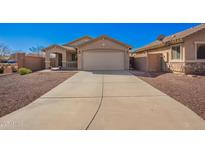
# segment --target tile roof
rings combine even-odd
[[[124,43],[110,37],[106,35],[102,35],[94,39],[92,39],[79,45],[78,47],[80,47],[93,42],[99,40],[103,38],[108,39],[118,44],[122,44],[120,45],[125,46],[129,48],[130,48],[132,47]]]
[[[82,37],[77,39],[71,42],[67,42],[69,43],[62,45],[65,46],[72,46],[72,47],[80,45],[93,39],[92,37],[88,36],[84,36]],[[80,41],[84,39],[88,39],[88,41],[82,41],[82,42]],[[74,44],[76,43],[78,44],[76,45],[72,45]],[[78,42],[79,43],[77,43],[77,42]]]
[[[201,24],[197,26],[196,26],[180,32],[174,34],[166,37],[161,41],[157,40],[151,43],[140,48],[134,50],[134,52],[138,52],[143,51],[149,49],[155,48],[156,47],[165,46],[167,42],[173,41],[178,39],[182,39],[201,30],[205,29],[205,24]]]
[[[67,50],[74,51],[76,50],[76,48],[71,46],[67,46],[54,44],[55,45],[52,45],[48,47],[43,49],[44,51],[53,47],[59,47]]]

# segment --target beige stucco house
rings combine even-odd
[[[157,40],[141,48],[135,50],[131,54],[132,57],[134,57],[134,64],[137,69],[144,71],[163,71],[180,72],[190,74],[188,73],[194,74],[192,73],[198,74],[205,73],[205,24],[200,24],[200,25],[172,35],[167,37],[160,35]]]
[[[45,62],[46,68],[48,68],[56,66],[62,66],[62,68],[67,69],[90,70],[124,70],[129,69],[129,53],[131,49],[132,48],[128,45],[105,35],[102,35],[102,36],[95,38],[88,36],[83,37],[63,45],[52,45],[44,49],[45,53]],[[55,54],[55,57],[52,57],[53,54]]]

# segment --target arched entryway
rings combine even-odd
[[[54,45],[44,49],[46,57],[45,58],[45,64],[47,69],[53,67],[57,67],[61,66],[64,69],[77,69],[77,59],[75,58],[77,54],[76,50],[75,48],[62,46],[56,45]]]
[[[53,67],[62,67],[62,54],[60,53],[53,53],[51,54],[50,55],[50,66]]]

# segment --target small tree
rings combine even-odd
[[[34,46],[28,49],[33,53],[39,54],[43,51],[41,50],[45,47],[41,46],[37,45],[38,46]]]
[[[9,47],[3,43],[0,43],[0,55],[1,57],[6,56],[8,56],[10,53]]]

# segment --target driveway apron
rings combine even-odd
[[[103,74],[95,74],[91,72],[78,72],[78,73],[65,81],[32,103],[23,108],[16,111],[1,118],[0,119],[0,129],[79,129],[86,129],[91,120],[96,112],[99,106],[101,100],[102,94],[102,80]]]
[[[81,71],[76,74],[59,85],[29,105],[12,113],[0,118],[0,129],[79,129],[156,129],[205,129],[205,121],[189,109],[170,97],[129,73],[128,71]]]
[[[107,71],[103,72],[104,76],[103,93],[102,103],[100,108],[95,118],[89,127],[89,129],[205,129],[205,124],[204,120],[192,111],[180,103],[153,87],[126,71]]]

